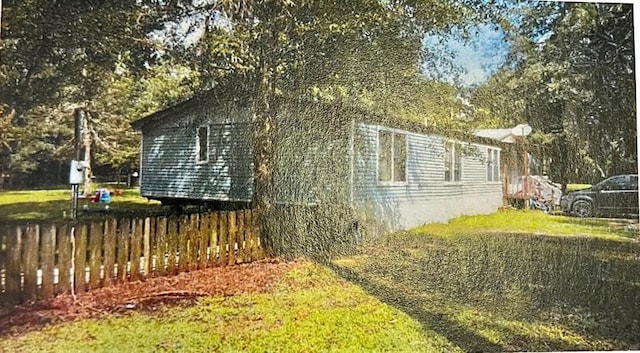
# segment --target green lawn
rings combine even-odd
[[[71,214],[71,193],[70,189],[44,190],[0,191],[0,221],[59,220]],[[159,210],[159,202],[151,201],[139,196],[139,190],[135,189],[125,189],[122,196],[113,196],[107,212],[114,213],[119,213],[135,212],[141,210]],[[91,203],[89,200],[79,199],[79,214],[83,217],[91,217],[100,216],[105,214],[104,205]],[[90,212],[85,212],[81,209],[86,204]]]
[[[426,335],[418,322],[397,309],[382,303],[376,298],[366,294],[362,289],[340,278],[328,269],[306,262],[286,274],[268,294],[239,295],[231,297],[208,297],[187,308],[177,307],[162,310],[153,314],[137,312],[100,320],[86,320],[54,326],[16,338],[0,338],[0,351],[15,352],[223,352],[277,352],[366,351],[410,352],[421,351],[441,351],[455,348],[451,343],[436,334]]]
[[[530,351],[640,349],[640,245],[636,234],[612,229],[606,221],[592,220],[589,224],[579,219],[547,215],[535,212],[508,211],[485,216],[463,217],[453,220],[448,225],[436,224],[385,236],[370,243],[360,254],[336,261],[333,268],[344,277],[359,285],[372,295],[408,314],[422,324],[427,336],[431,330],[466,351]]]
[[[285,352],[358,351],[405,352],[481,352],[640,349],[640,245],[634,237],[597,219],[588,224],[578,219],[547,215],[535,212],[505,211],[487,216],[462,217],[444,225],[430,225],[410,231],[390,234],[368,242],[356,254],[322,265],[304,262],[288,272],[267,293],[206,297],[193,306],[164,308],[156,312],[133,312],[97,320],[84,320],[56,325],[17,337],[0,337],[0,351],[34,352],[109,351],[253,352],[276,351]]]

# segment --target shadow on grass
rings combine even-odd
[[[332,266],[337,273],[360,286],[383,301],[411,315],[428,329],[432,329],[467,351],[620,349],[639,348],[640,341],[640,244],[632,241],[613,241],[591,238],[574,238],[504,234],[460,236],[445,239],[422,234],[403,234],[392,235],[364,248],[362,256],[354,257],[350,265]],[[480,331],[496,331],[501,345],[491,343]],[[565,330],[579,338],[570,340],[563,333],[549,334],[554,329]],[[541,325],[548,327],[547,331],[536,329]],[[468,318],[462,314],[475,313]]]
[[[446,314],[430,310],[425,310],[419,301],[411,295],[374,282],[369,280],[357,272],[344,267],[328,264],[329,267],[342,277],[357,285],[386,304],[396,308],[404,312],[412,317],[423,325],[425,329],[429,329],[443,336],[448,340],[461,348],[467,352],[475,352],[502,351],[502,347],[492,343],[468,329],[451,320]]]

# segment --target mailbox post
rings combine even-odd
[[[71,163],[69,175],[69,182],[72,186],[71,215],[73,220],[77,218],[78,205],[78,201],[79,185],[84,183],[85,179],[85,170],[87,166],[84,161],[80,161],[72,160]]]

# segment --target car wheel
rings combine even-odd
[[[579,201],[575,201],[572,207],[573,214],[579,217],[591,217],[593,214],[593,208],[591,202],[584,200],[577,200]]]

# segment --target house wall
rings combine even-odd
[[[145,128],[143,134],[141,194],[146,197],[158,199],[177,199],[235,201],[251,202],[253,190],[253,165],[250,111],[231,107],[214,109],[203,107],[199,107],[179,113],[180,117],[168,117],[156,126]],[[326,202],[344,201],[349,190],[348,145],[349,129],[344,127],[331,112],[321,112],[305,106],[280,107],[275,118],[277,127],[273,136],[274,155],[272,160],[273,196],[275,202],[280,203],[305,205]],[[210,126],[209,148],[209,163],[197,164],[197,128],[204,125]]]
[[[245,109],[233,107],[224,107],[205,112],[197,109],[181,112],[179,118],[165,119],[165,123],[145,128],[143,134],[141,165],[141,196],[159,199],[167,198],[234,201],[250,201],[252,190],[252,153],[249,136],[249,112]],[[209,125],[209,162],[197,164],[197,128],[204,125]]]
[[[464,156],[462,163],[462,180],[458,182],[444,182],[444,145],[445,138],[434,135],[426,135],[400,131],[406,134],[406,167],[407,179],[405,183],[384,184],[377,181],[377,161],[378,125],[359,124],[356,130],[354,154],[354,205],[363,211],[364,215],[380,226],[380,231],[406,229],[432,222],[443,222],[460,215],[491,213],[496,211],[502,204],[502,185],[500,181],[488,183],[487,178],[486,154],[489,146],[477,144],[463,144],[473,155]]]

